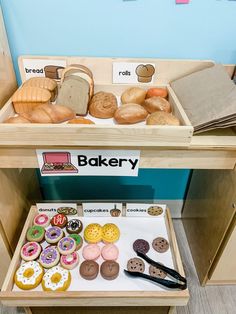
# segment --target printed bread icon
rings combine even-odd
[[[136,68],[136,72],[138,79],[138,81],[142,83],[148,83],[152,81],[152,77],[155,72],[155,67],[154,69],[153,65],[149,64],[143,65],[145,64],[141,64]]]
[[[61,66],[49,65],[44,67],[45,77],[58,80],[59,79],[61,78],[61,74],[63,69],[65,68]]]

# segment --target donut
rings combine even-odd
[[[66,216],[63,214],[56,214],[51,220],[51,224],[52,226],[56,226],[60,228],[64,228],[66,225],[68,221],[67,216]]]
[[[31,261],[37,259],[41,252],[41,246],[36,242],[26,242],[28,243],[24,244],[21,250],[21,258],[26,261]]]
[[[48,215],[44,214],[38,214],[34,219],[33,224],[39,226],[43,227],[44,228],[48,227],[50,223],[50,217],[49,219]]]
[[[58,242],[63,236],[64,234],[61,228],[54,226],[55,227],[51,227],[46,231],[45,236],[46,241],[50,244],[54,244]]]
[[[100,247],[96,244],[90,244],[86,245],[83,249],[82,254],[85,260],[95,260],[99,258],[101,253]]]
[[[119,254],[119,250],[116,245],[112,244],[109,244],[105,245],[102,249],[101,254],[104,260],[116,260],[118,258]]]
[[[116,242],[119,238],[120,237],[120,233],[119,229],[115,224],[111,223],[106,223],[102,228],[102,239],[104,243],[112,243]]]
[[[26,237],[29,242],[40,242],[44,239],[45,231],[43,227],[39,226],[33,226],[28,229]]]
[[[44,291],[64,291],[68,289],[70,285],[71,281],[71,276],[70,272],[66,269],[65,269],[58,265],[48,270],[44,275],[42,281],[42,287]]]
[[[72,252],[71,254],[67,255],[62,255],[60,259],[61,266],[65,268],[65,269],[69,269],[70,270],[75,268],[79,263],[79,256],[77,252]]]
[[[58,248],[58,250],[62,255],[66,255],[70,254],[75,251],[76,247],[76,243],[74,239],[70,237],[64,237],[59,241],[57,246]]]
[[[77,234],[70,234],[69,237],[73,238],[76,242],[76,251],[80,249],[81,248],[83,244],[83,240],[81,236]]]
[[[56,247],[54,246],[50,246],[46,248],[45,248],[40,255],[39,260],[40,264],[45,268],[49,268],[53,267],[57,265],[60,259],[60,255]]]
[[[84,233],[84,239],[89,243],[97,243],[101,241],[102,239],[102,229],[101,225],[97,223],[92,223],[94,224],[90,224],[85,228]]]
[[[66,231],[70,234],[77,234],[81,232],[83,228],[83,226],[82,222],[78,219],[73,219],[69,221],[68,222],[66,226]]]
[[[38,262],[34,261],[28,261],[30,262],[23,263],[16,271],[14,277],[15,284],[21,289],[24,290],[28,290],[36,288],[41,282],[44,274],[44,271],[42,267]]]

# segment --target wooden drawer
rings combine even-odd
[[[150,291],[116,291],[114,286],[114,291],[77,291],[55,292],[31,291],[13,291],[14,281],[13,283],[14,274],[21,260],[20,256],[20,252],[22,245],[25,241],[25,237],[27,230],[32,224],[33,219],[37,213],[37,209],[33,206],[30,211],[28,216],[11,263],[0,295],[0,299],[3,304],[9,306],[92,306],[166,306],[164,307],[186,305],[189,298],[189,294],[188,290],[178,291],[173,291],[161,289],[160,291],[154,289]],[[175,268],[180,274],[184,276],[184,272],[171,219],[169,210],[166,210],[165,221],[166,230],[169,239],[172,259]]]

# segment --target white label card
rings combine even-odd
[[[83,203],[82,205],[84,216],[91,217],[98,217],[102,216],[111,217],[118,217],[122,216],[122,203]]]
[[[133,203],[134,204],[127,203],[126,206],[126,216],[129,217],[161,217],[165,215],[166,207],[166,205],[164,204],[151,204]]]
[[[60,214],[68,215],[69,216],[73,216],[78,214],[77,205],[76,203],[36,203],[36,206],[39,213],[44,213],[52,217],[53,216],[59,213]]]
[[[27,59],[27,58],[22,60],[24,74],[26,80],[31,78],[34,77],[46,77],[51,78],[56,80],[60,80],[62,71],[66,66],[66,60],[60,60],[40,59]]]
[[[122,62],[114,62],[113,65],[113,83],[116,84],[141,84],[139,83],[147,84],[151,84],[153,83],[153,79],[155,72],[155,64],[151,63],[142,63]]]
[[[64,150],[36,150],[40,171],[42,176],[138,176],[139,163],[140,159],[140,150]]]

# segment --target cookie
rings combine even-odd
[[[83,228],[83,226],[82,222],[78,219],[73,219],[69,221],[68,222],[66,226],[66,229],[69,234],[77,234],[81,232]]]
[[[92,260],[85,260],[80,266],[80,273],[81,277],[87,280],[92,280],[96,278],[98,274],[99,270],[99,264]]]
[[[60,228],[64,228],[66,225],[68,221],[67,217],[63,214],[56,214],[56,215],[52,217],[51,221],[51,225],[54,226],[56,226]]]
[[[158,216],[162,214],[163,213],[163,209],[161,207],[157,206],[153,206],[149,207],[147,212],[148,212],[149,215],[154,216]]]
[[[146,240],[142,239],[137,239],[133,244],[133,248],[135,252],[139,252],[145,254],[149,251],[150,247],[148,242]]]
[[[169,249],[169,245],[168,241],[164,238],[160,237],[153,239],[152,245],[153,249],[160,253],[164,253],[165,252]]]
[[[102,92],[103,91],[96,93],[93,97],[89,105],[89,114],[97,118],[111,118],[115,115],[114,114],[118,107],[116,97],[112,93]]]
[[[128,261],[127,266],[128,271],[135,272],[139,272],[143,273],[145,269],[145,265],[143,261],[141,260],[143,259],[137,258],[133,258]]]
[[[107,280],[113,280],[117,278],[119,273],[119,268],[120,270],[119,264],[115,261],[106,261],[102,263],[100,271],[103,278]]]
[[[149,270],[150,277],[151,276],[156,278],[160,278],[163,279],[167,276],[166,272],[165,272],[162,270],[154,266],[150,265]]]

